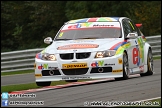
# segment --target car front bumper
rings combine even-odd
[[[116,55],[111,57],[91,59],[80,59],[76,61],[68,60],[49,61],[45,61],[40,59],[35,58],[35,76],[36,82],[55,81],[65,80],[69,80],[88,79],[92,79],[107,78],[111,78],[122,77],[123,75],[123,66],[122,59],[123,55],[121,53],[120,55]],[[76,63],[86,63],[86,66],[81,67],[81,65],[75,65],[79,67],[76,67],[71,69],[70,67],[67,69],[63,69],[63,64],[72,64]]]

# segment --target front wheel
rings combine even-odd
[[[153,75],[153,59],[152,50],[150,49],[148,50],[147,61],[147,72],[146,73],[142,73],[139,75],[144,76]]]
[[[123,54],[123,77],[117,78],[114,79],[117,80],[127,80],[129,77],[129,68],[128,57],[125,51]]]
[[[51,82],[36,82],[37,86],[50,86]]]

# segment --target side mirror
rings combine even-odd
[[[51,37],[48,37],[44,39],[44,43],[49,44],[51,44],[53,40],[52,39]]]
[[[134,24],[138,27],[136,28],[142,29],[143,27],[141,23],[139,24]]]
[[[126,38],[130,39],[134,39],[138,37],[137,33],[129,33]]]

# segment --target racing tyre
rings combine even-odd
[[[51,82],[36,82],[37,86],[50,86]]]
[[[153,75],[153,61],[152,50],[150,49],[148,50],[147,61],[147,68],[148,68],[146,73],[142,73],[139,75],[144,76]]]
[[[64,80],[67,82],[77,82],[79,80]]]
[[[115,78],[115,80],[127,80],[129,77],[129,68],[128,57],[125,51],[123,54],[123,77]]]

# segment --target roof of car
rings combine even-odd
[[[120,21],[118,20],[122,17],[94,17],[92,18],[85,18],[79,19],[71,20],[65,23],[71,24],[69,23],[78,23],[91,22],[107,22],[116,21]]]

